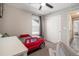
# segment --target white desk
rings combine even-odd
[[[11,37],[8,37],[0,38],[0,56],[7,56],[20,55],[20,54],[25,52],[27,54],[28,49],[24,46],[20,40],[15,36]]]

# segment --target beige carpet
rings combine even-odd
[[[45,42],[47,48],[53,48],[51,49],[56,50],[56,45],[58,44],[48,41]]]
[[[49,56],[49,52],[47,47],[44,48],[39,50],[29,55],[30,56]]]
[[[54,50],[56,49],[56,44],[48,41],[45,42],[46,46],[46,47],[42,49],[36,51],[29,55],[30,56],[49,56],[49,52],[48,49],[51,48]]]

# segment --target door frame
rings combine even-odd
[[[74,21],[75,21],[79,19],[71,18],[72,25],[71,28],[71,32],[72,32],[70,41],[70,45],[71,45],[74,39],[74,26],[73,28],[74,23],[73,25]],[[79,17],[78,16],[78,18],[79,18]],[[74,19],[75,19],[76,20],[74,20]]]

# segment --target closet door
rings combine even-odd
[[[61,40],[61,15],[55,15],[57,16],[50,15],[46,17],[46,24],[45,22],[46,28],[46,36],[47,40],[52,42],[56,43]]]

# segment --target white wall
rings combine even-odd
[[[28,12],[21,10],[9,5],[4,5],[3,18],[0,18],[0,33],[8,33],[10,35],[19,35],[23,33],[27,33],[32,34],[32,14]]]
[[[57,11],[47,15],[48,15],[44,16],[44,19],[43,20],[44,20],[45,24],[48,24],[46,22],[47,21],[47,16],[50,15],[53,17],[53,16],[61,15],[61,20],[60,20],[61,21],[61,25],[60,26],[61,26],[61,39],[64,43],[66,43],[67,45],[69,45],[69,40],[72,38],[70,37],[70,31],[71,31],[71,28],[70,28],[70,16],[69,13],[71,11],[79,9],[77,5],[76,7],[71,7],[71,8],[63,9],[64,10]],[[48,26],[45,25],[45,29],[42,30],[45,30],[44,32],[45,34],[44,35],[45,35],[45,37],[48,41],[50,38],[47,38],[47,34],[46,34],[46,31]],[[49,22],[50,18],[48,19]],[[54,37],[51,35],[52,38]],[[48,25],[51,26],[51,25]],[[52,40],[53,40],[53,39]],[[52,42],[53,42],[53,41]]]
[[[60,34],[61,36],[60,36],[61,37],[60,40],[62,40],[64,43],[67,43],[67,41],[65,41],[69,39],[68,35],[69,36],[69,34],[68,31],[70,31],[68,30],[68,25],[69,23],[68,22],[69,19],[68,19],[68,13],[67,12],[65,13],[65,12],[61,12],[61,11],[44,16],[45,28],[44,30],[45,30],[45,37],[47,40],[55,43],[54,41],[56,41],[56,39],[53,39],[54,34],[53,33],[51,34],[51,33],[48,34],[46,30],[48,30],[48,33],[50,29],[53,29],[54,25],[51,25],[51,24],[49,26],[47,26],[47,23],[50,21],[50,17],[46,17],[50,15],[52,19],[51,20],[55,20],[55,19],[53,19],[53,16],[57,16],[60,15],[60,22],[61,24],[59,24],[61,28],[60,32],[61,34]],[[55,30],[51,30],[51,32],[53,31],[54,32]],[[51,40],[50,40],[50,36],[51,36]],[[58,21],[54,23],[57,23]],[[55,34],[58,34],[58,33],[55,33]],[[58,17],[57,19],[59,19]],[[50,27],[49,29],[48,27]],[[49,37],[48,39],[47,37]],[[58,42],[59,40],[57,41]],[[51,23],[51,22],[50,22]],[[51,26],[51,27],[50,26]],[[49,34],[50,34],[50,35]],[[53,35],[52,35],[53,34]]]
[[[45,17],[45,24],[46,28],[45,26],[46,32],[46,39],[49,41],[56,43],[60,41],[61,39],[61,15],[51,16],[53,15],[49,15]]]

